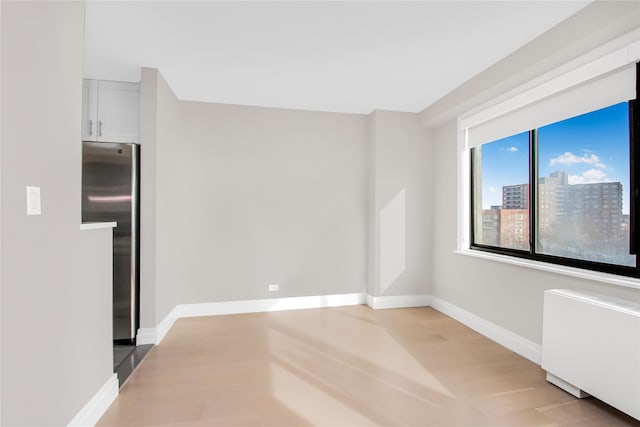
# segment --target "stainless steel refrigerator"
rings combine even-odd
[[[139,234],[138,230],[139,218],[139,146],[135,144],[94,142],[83,142],[82,181],[82,222],[117,222],[113,235],[113,337],[116,342],[126,341],[134,343],[139,321]]]

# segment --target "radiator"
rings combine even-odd
[[[567,290],[547,290],[544,295],[543,336],[542,351],[542,368],[547,371],[547,380],[578,397],[584,397],[591,395],[640,420],[640,304],[623,300],[581,291]]]

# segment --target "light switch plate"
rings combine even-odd
[[[27,215],[41,215],[41,202],[40,187],[28,186],[26,187],[27,205]]]

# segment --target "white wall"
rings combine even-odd
[[[541,343],[543,290],[554,288],[578,288],[633,300],[640,299],[640,291],[485,260],[455,254],[457,234],[457,178],[456,162],[457,154],[456,115],[478,104],[489,100],[540,74],[637,27],[640,20],[640,5],[636,2],[596,2],[562,24],[487,70],[423,112],[423,121],[434,125],[433,144],[434,189],[433,198],[433,267],[432,284],[433,294],[536,343]]]
[[[430,295],[431,257],[431,172],[431,145],[427,143],[427,133],[420,123],[420,118],[418,114],[377,110],[370,117],[370,156],[371,168],[370,183],[372,191],[370,205],[371,224],[370,235],[370,268],[368,293],[373,296],[408,295]]]
[[[80,231],[81,211],[81,106],[84,6],[83,2],[48,2],[2,1],[1,6],[1,160],[0,214],[1,250],[1,385],[2,425],[66,425],[112,375],[111,322],[111,230]],[[40,186],[42,193],[42,216],[26,216],[25,185]]]

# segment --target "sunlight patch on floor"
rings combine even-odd
[[[378,425],[375,421],[369,419],[328,392],[323,390],[315,384],[302,378],[289,370],[273,362],[270,367],[272,394],[281,404],[312,425]]]
[[[332,337],[315,337],[307,332],[304,325],[273,325],[266,334],[270,354],[271,388],[274,397],[296,414],[314,424],[322,424],[326,412],[330,413],[335,423],[336,415],[347,424],[361,425],[376,424],[402,424],[404,420],[388,418],[383,408],[372,408],[370,402],[387,399],[392,406],[405,406],[411,411],[418,408],[422,411],[441,407],[454,401],[452,393],[420,364],[415,359],[411,354],[382,330],[378,331],[374,339],[379,340],[380,351],[375,354],[357,351],[364,347],[358,344],[358,337],[353,334],[351,345],[345,346],[332,340]],[[314,370],[307,369],[310,365],[318,368]],[[309,407],[311,399],[315,403]]]

